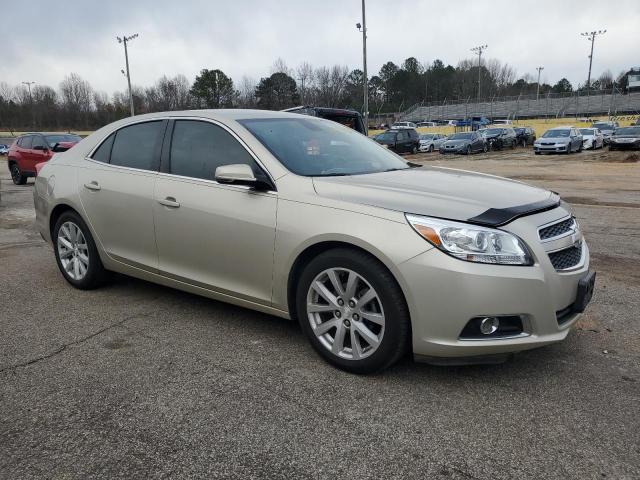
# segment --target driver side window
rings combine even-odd
[[[40,136],[33,136],[33,140],[32,149],[37,149],[35,148],[41,149],[43,150],[48,148],[48,147]]]

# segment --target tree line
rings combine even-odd
[[[269,75],[257,81],[244,75],[238,83],[219,69],[202,69],[192,83],[185,75],[164,76],[148,87],[132,86],[132,96],[136,114],[197,108],[251,108],[279,110],[303,104],[363,110],[363,71],[339,65],[315,67],[305,61],[293,70],[281,58],[274,62]],[[514,68],[493,58],[480,64],[472,59],[461,60],[455,67],[438,60],[425,64],[410,56],[399,65],[390,61],[384,64],[378,73],[368,78],[370,114],[400,111],[420,102],[438,102],[477,98],[478,76],[480,76],[482,98],[535,94],[539,85],[530,73],[519,77]],[[110,96],[93,88],[90,83],[75,73],[70,73],[56,89],[46,85],[35,85],[30,89],[24,85],[11,86],[4,82],[0,82],[0,130],[33,128],[91,130],[125,117],[130,113],[128,91],[115,92]],[[610,90],[615,84],[623,90],[626,86],[626,72],[622,72],[616,80],[608,70],[592,83],[592,89]],[[544,83],[540,85],[540,94],[573,92],[574,88],[565,77],[552,85]]]

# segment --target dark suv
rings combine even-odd
[[[346,126],[366,135],[366,130],[364,126],[364,122],[360,113],[356,111],[350,110],[323,107],[301,106],[284,110],[284,111],[309,115],[331,120]]]
[[[506,147],[515,148],[517,142],[516,137],[516,133],[513,128],[497,127],[499,128],[489,128],[482,130],[482,134],[487,143],[488,148],[491,150],[501,150]]]
[[[404,128],[402,129],[391,129],[379,134],[374,137],[374,140],[380,144],[397,153],[417,153],[419,146],[419,136],[415,129]]]
[[[533,144],[537,138],[535,131],[530,127],[515,127],[514,130],[516,134],[516,143],[521,146],[525,147],[529,145],[533,145]]]
[[[30,133],[19,136],[11,146],[8,152],[8,167],[10,171],[13,182],[17,185],[24,185],[29,177],[34,177],[37,173],[36,165],[47,161],[52,157],[54,153],[66,151],[81,140],[80,136],[74,134],[56,133]]]

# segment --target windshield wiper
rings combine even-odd
[[[409,167],[405,168],[392,168],[385,170],[381,171],[384,172],[390,172],[394,171],[405,170],[410,168],[412,167]]]

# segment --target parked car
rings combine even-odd
[[[602,122],[594,122],[591,126],[591,128],[598,128],[603,135],[604,144],[607,145],[609,144],[609,141],[615,129],[619,126],[618,122],[612,121],[606,121]]]
[[[421,134],[419,137],[419,151],[424,152],[432,152],[440,148],[441,144],[445,142],[447,137],[443,134],[437,133],[430,133],[426,134]]]
[[[74,134],[48,133],[30,133],[19,136],[9,149],[7,162],[14,184],[19,185],[24,185],[29,177],[37,176],[36,164],[49,161],[55,153],[63,152],[69,149],[81,140],[79,136]]]
[[[569,154],[573,152],[580,152],[583,147],[583,137],[579,130],[573,127],[556,127],[548,130],[538,139],[534,143],[534,153],[537,155],[541,153],[562,153]]]
[[[491,150],[501,150],[506,147],[513,149],[516,145],[516,133],[513,128],[489,128],[479,131],[487,143],[487,147]]]
[[[436,122],[428,121],[417,122],[417,127],[432,127],[437,126]]]
[[[507,125],[509,126],[513,124],[512,120],[508,119],[497,119],[492,121],[492,124],[497,126],[502,125]]]
[[[418,126],[415,123],[406,121],[404,122],[396,122],[389,127],[392,129],[414,129]]]
[[[5,156],[3,155],[7,155],[9,148],[9,146],[5,144],[0,144],[0,155]]]
[[[284,110],[283,111],[303,114],[331,120],[346,126],[366,135],[366,130],[362,116],[359,112],[351,110],[322,107],[305,106],[301,106]]]
[[[419,136],[415,129],[402,128],[400,129],[390,129],[374,137],[376,142],[397,153],[417,153],[419,145]]]
[[[516,143],[521,146],[525,147],[529,145],[533,145],[537,137],[534,129],[530,127],[515,127],[514,129],[516,136]]]
[[[583,149],[592,149],[603,148],[604,144],[604,137],[601,131],[597,128],[581,128],[580,131],[583,137]]]
[[[488,145],[484,138],[476,131],[474,132],[463,132],[455,133],[447,137],[446,141],[441,144],[439,151],[442,154],[456,153],[457,154],[468,154],[486,151],[488,150]]]
[[[57,155],[43,167],[33,189],[37,229],[51,246],[62,277],[77,289],[97,288],[110,270],[297,321],[317,352],[333,365],[355,373],[368,373],[387,367],[411,351],[416,359],[440,363],[473,363],[505,360],[510,353],[563,341],[592,296],[596,273],[590,270],[589,250],[568,206],[553,192],[494,176],[437,167],[413,167],[363,135],[326,120],[289,113],[238,109],[156,113],[124,119],[98,130],[69,151]],[[81,297],[69,296],[69,308]]]
[[[609,146],[609,150],[636,149],[640,149],[640,126],[630,126],[628,127],[621,127],[616,129],[610,140]]]

